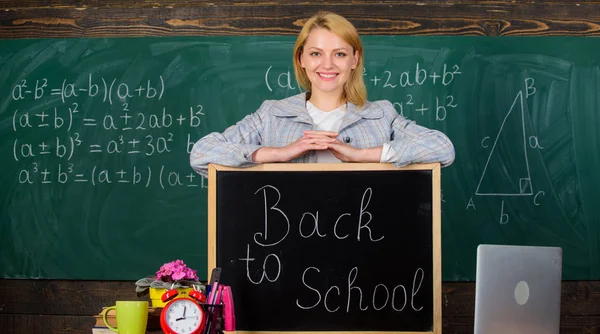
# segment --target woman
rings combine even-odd
[[[361,40],[354,26],[342,16],[328,12],[319,12],[307,21],[297,39],[294,48],[294,69],[297,80],[306,92],[281,100],[266,100],[257,111],[221,133],[211,133],[196,142],[190,156],[191,165],[199,174],[206,175],[208,163],[245,168],[259,163],[280,162],[389,162],[398,167],[414,163],[440,162],[442,166],[448,166],[453,162],[455,155],[453,144],[443,133],[420,126],[399,115],[389,101],[369,102],[363,78],[364,53]]]

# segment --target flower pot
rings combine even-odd
[[[149,288],[149,294],[151,301],[152,307],[157,308],[161,308],[165,306],[168,302],[163,302],[161,298],[164,293],[165,293],[166,289],[162,288]],[[174,289],[177,290],[178,294],[175,298],[175,299],[180,298],[184,296],[187,296],[189,292],[193,290],[193,288],[189,287],[191,288],[178,288]]]

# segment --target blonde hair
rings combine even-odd
[[[367,93],[363,78],[364,56],[363,46],[356,28],[345,18],[332,12],[320,11],[309,19],[304,25],[296,40],[293,57],[294,71],[298,84],[305,90],[310,93],[312,89],[311,84],[305,70],[301,65],[300,60],[306,40],[314,28],[323,28],[339,36],[353,48],[353,53],[358,53],[359,58],[355,69],[351,71],[348,81],[344,84],[342,98],[344,101],[348,101],[360,107],[365,105],[367,98]]]

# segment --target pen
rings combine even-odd
[[[203,331],[203,334],[207,334],[210,333],[212,325],[212,319],[214,311],[214,306],[215,297],[218,291],[218,285],[219,285],[218,281],[214,281],[212,285],[212,289],[208,295],[207,300],[208,305],[207,308],[207,316],[206,314],[207,320],[206,325]]]
[[[206,295],[208,296],[211,291],[212,285],[220,280],[221,269],[220,267],[216,267],[212,269],[209,281],[206,288]]]

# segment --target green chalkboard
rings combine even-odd
[[[207,181],[192,172],[188,163],[188,151],[195,140],[211,131],[220,131],[257,109],[263,100],[283,98],[298,93],[290,60],[294,37],[282,37],[210,37],[2,40],[0,54],[0,154],[2,161],[0,184],[0,274],[8,278],[135,279],[154,273],[162,263],[180,258],[207,278]],[[600,42],[591,38],[543,37],[425,37],[365,36],[365,76],[370,100],[389,99],[401,113],[420,124],[446,132],[456,146],[457,162],[442,171],[442,255],[444,280],[474,280],[476,246],[481,243],[498,243],[561,246],[564,253],[564,279],[600,279],[600,213],[597,168],[600,164],[600,113]]]

